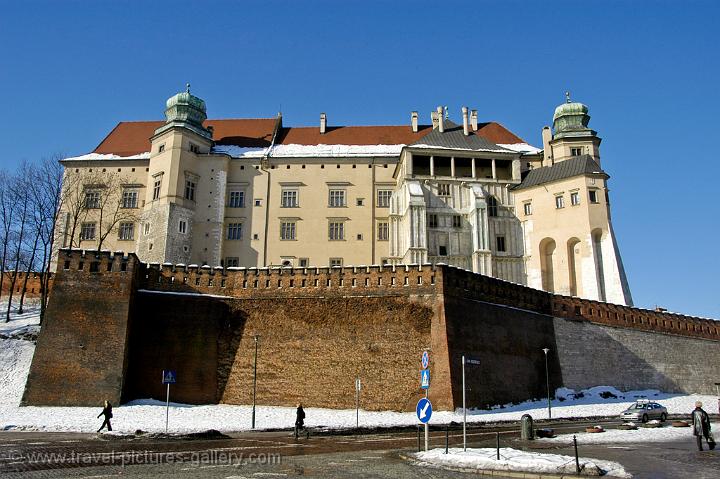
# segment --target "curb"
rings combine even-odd
[[[603,477],[597,476],[569,474],[558,474],[540,473],[517,471],[493,470],[473,468],[466,468],[454,466],[446,466],[423,462],[409,456],[405,453],[398,453],[398,456],[404,460],[416,463],[418,466],[451,471],[456,472],[472,473],[489,476],[496,476],[506,478],[531,479],[586,479],[590,477]]]

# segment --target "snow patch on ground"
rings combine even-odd
[[[501,471],[528,472],[543,474],[576,474],[575,458],[570,456],[523,451],[511,448],[500,448],[500,457],[498,461],[495,448],[470,448],[465,451],[460,448],[450,448],[446,455],[444,448],[420,452],[412,455],[417,460],[419,465],[428,465],[468,469]],[[615,462],[584,458],[579,458],[581,468],[588,471],[601,469],[606,476],[626,478],[632,477],[621,465]]]
[[[24,389],[27,376],[34,351],[34,344],[30,341],[11,339],[0,339],[0,411],[6,406],[15,407],[19,405]]]
[[[578,443],[585,444],[628,443],[640,444],[650,442],[692,441],[693,437],[693,427],[672,427],[669,423],[665,423],[661,428],[646,428],[639,424],[637,430],[631,430],[609,429],[602,433],[575,433]],[[544,442],[571,443],[573,434],[563,434],[552,438],[538,439]],[[720,423],[715,423],[711,425],[712,431],[719,431]]]
[[[37,333],[39,331],[40,313],[40,298],[31,298],[25,299],[22,314],[18,314],[18,303],[17,298],[14,298],[12,303],[9,322],[5,322],[5,313],[7,310],[7,300],[0,301],[0,334],[7,336],[12,336],[26,332],[33,332]]]

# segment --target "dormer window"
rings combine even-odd
[[[581,147],[573,147],[569,150],[571,150],[571,156],[581,156],[583,153],[583,148]]]

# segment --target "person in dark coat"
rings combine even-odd
[[[107,426],[108,431],[112,431],[112,428],[110,420],[113,416],[112,411],[112,406],[110,402],[106,400],[104,403],[104,407],[101,413],[96,417],[104,416],[104,421],[101,426],[97,432],[99,433],[103,428]]]
[[[301,403],[299,403],[297,407],[296,413],[296,417],[294,433],[296,439],[297,439],[300,431],[304,430],[306,433],[306,437],[309,437],[309,433],[304,426],[305,413]]]
[[[698,450],[702,452],[702,438],[704,437],[708,445],[711,450],[715,448],[715,444],[714,439],[711,434],[711,429],[709,416],[702,408],[702,402],[698,401],[695,404],[695,408],[692,413],[693,429],[693,433],[696,438]]]

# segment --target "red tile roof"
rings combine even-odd
[[[319,127],[290,127],[282,129],[276,141],[279,144],[296,144],[305,145],[328,144],[363,145],[386,144],[410,144],[432,131],[430,126],[421,125],[417,133],[412,132],[410,125],[401,126],[352,126],[328,127],[326,134],[320,134]],[[269,146],[271,141],[276,120],[272,119],[241,119],[207,120],[204,126],[214,126],[213,139],[219,144],[245,146]],[[163,125],[164,121],[120,122],[95,149],[94,153],[128,156],[150,151],[150,140],[155,130]],[[523,143],[523,140],[498,123],[481,123],[476,134],[495,144],[504,144]]]

